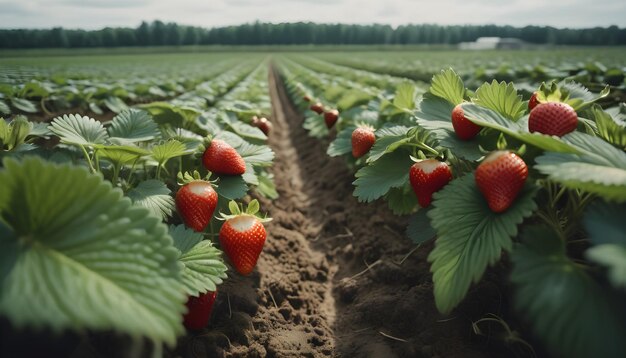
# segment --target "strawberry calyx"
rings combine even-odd
[[[211,171],[203,178],[198,171],[194,170],[192,173],[188,172],[179,172],[177,175],[177,182],[179,186],[183,186],[192,182],[197,181],[203,181],[211,183],[213,187],[219,186],[216,184],[217,180],[209,180],[211,175]]]
[[[254,199],[249,203],[245,209],[243,204],[239,204],[235,201],[231,200],[228,205],[229,206],[230,214],[225,214],[221,212],[219,217],[216,219],[225,221],[231,219],[242,216],[247,216],[254,217],[262,223],[264,223],[272,221],[272,218],[266,216],[264,217],[257,215],[259,213],[260,207],[258,200]]]

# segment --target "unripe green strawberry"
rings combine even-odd
[[[490,209],[496,213],[500,213],[506,211],[510,207],[517,197],[523,187],[528,176],[528,168],[525,162],[516,154],[509,151],[494,151],[486,157],[478,167],[475,173],[475,180],[478,188],[485,198]]]

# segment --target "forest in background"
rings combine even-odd
[[[79,48],[102,47],[165,46],[192,45],[300,45],[313,44],[317,45],[384,44],[406,45],[413,44],[456,44],[490,36],[518,38],[532,44],[609,46],[614,45],[626,45],[626,28],[620,28],[616,26],[581,29],[562,29],[546,26],[531,26],[521,27],[490,25],[443,25],[429,24],[403,25],[396,28],[381,24],[365,25],[301,23],[287,23],[275,24],[258,22],[234,26],[207,28],[179,25],[175,23],[166,23],[158,20],[150,23],[144,21],[136,28],[113,28],[109,27],[99,30],[66,29],[59,27],[48,29],[0,29],[0,48]]]

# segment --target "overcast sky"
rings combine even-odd
[[[310,21],[328,23],[379,23],[395,25],[412,23],[463,24],[508,24],[516,26],[533,25],[546,25],[575,28],[616,25],[626,28],[626,0],[430,0],[386,0],[374,1],[352,0],[0,0],[0,28],[47,28],[57,26],[68,28],[98,29],[108,26],[120,26],[137,27],[142,20],[159,20],[206,27],[239,24],[258,20],[264,22],[283,22]]]

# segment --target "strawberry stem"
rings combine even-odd
[[[440,156],[440,154],[438,151],[423,143],[407,143],[404,145],[406,145],[418,148],[426,151],[436,156]]]

